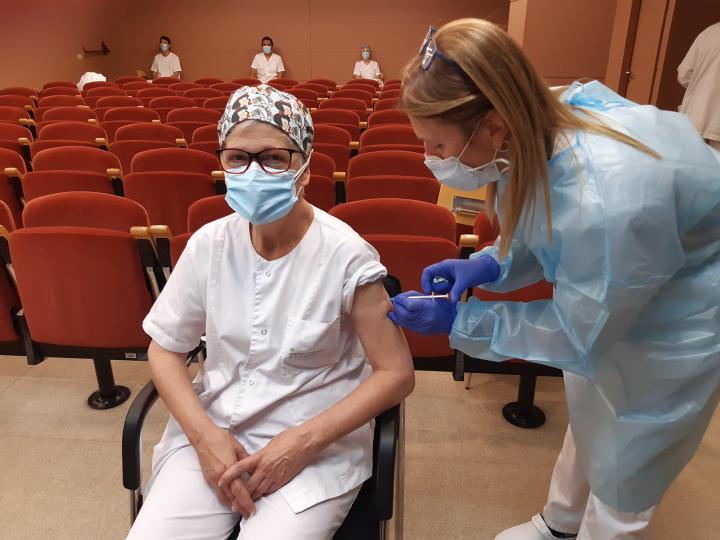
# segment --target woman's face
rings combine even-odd
[[[365,59],[366,56],[368,60],[369,59],[371,58],[371,52],[369,48],[370,47],[363,47],[361,50],[361,58],[364,59]]]
[[[469,135],[460,127],[434,118],[421,118],[410,115],[409,119],[417,137],[423,142],[426,155],[435,156],[441,159],[460,155],[468,140]],[[496,111],[492,110],[481,120],[461,158],[462,162],[471,167],[476,167],[487,163],[492,160],[496,152],[496,148],[500,148],[507,139],[509,131],[505,122]]]

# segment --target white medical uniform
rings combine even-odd
[[[169,77],[173,76],[175,72],[182,72],[179,58],[175,53],[171,52],[165,57],[162,53],[157,53],[154,58],[151,68],[151,72],[157,72],[160,77]]]
[[[681,85],[686,88],[684,98],[679,110],[687,115],[703,137],[720,150],[720,80],[720,22],[702,31],[693,43],[686,56],[678,68],[678,79]]]
[[[171,277],[143,324],[145,331],[161,346],[174,352],[187,352],[196,346],[204,332],[207,340],[207,361],[192,386],[213,423],[231,432],[250,454],[258,452],[278,434],[321,413],[354,391],[372,372],[349,315],[356,288],[386,276],[376,251],[347,225],[314,207],[314,220],[302,240],[288,255],[273,261],[264,260],[252,247],[248,222],[236,214],[208,224],[192,236]],[[353,492],[371,475],[373,431],[369,423],[329,445],[316,459],[277,492],[298,523],[314,516],[305,510],[333,499],[344,513],[349,507],[343,495]],[[176,420],[171,417],[160,443],[155,448],[148,505],[152,502],[154,490],[163,493],[178,474],[176,464],[172,475],[163,476],[162,471],[189,442]],[[145,530],[157,530],[173,518],[173,502],[156,502],[143,508],[138,519]],[[193,520],[206,520],[209,528],[220,509],[211,490],[187,495],[194,500]],[[184,467],[188,476],[202,476],[198,467]],[[294,531],[292,526],[284,539],[307,538]],[[224,538],[222,527],[206,538]],[[238,518],[225,508],[230,520]],[[248,540],[271,536],[247,536]],[[183,490],[182,482],[172,489]],[[194,483],[187,481],[188,491]]]
[[[381,73],[378,62],[374,60],[370,60],[367,64],[362,60],[356,62],[353,71],[353,75],[358,76],[365,79],[369,79],[376,80],[382,84],[382,81],[378,78],[380,73]]]
[[[275,53],[271,53],[270,58],[266,58],[265,54],[261,52],[255,55],[250,68],[257,70],[257,77],[261,82],[266,83],[271,80],[277,78],[278,74],[285,71],[285,68],[281,57]]]

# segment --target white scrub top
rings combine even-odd
[[[381,73],[378,62],[374,60],[370,60],[367,64],[362,60],[356,62],[353,71],[353,75],[359,76],[366,79],[371,79],[380,81],[377,76]]]
[[[205,332],[207,341],[207,360],[192,386],[212,421],[232,434],[250,454],[258,452],[278,434],[320,414],[355,390],[372,372],[349,315],[356,287],[381,279],[386,273],[375,250],[347,225],[314,207],[314,221],[301,241],[290,254],[270,262],[258,255],[251,244],[248,221],[235,214],[208,224],[193,235],[160,296],[142,325],[144,329],[160,346],[175,352],[187,352],[196,346]],[[295,513],[326,500],[343,495],[371,476],[373,429],[369,423],[329,445],[312,463],[279,491]],[[175,419],[171,416],[161,442],[154,448],[152,481],[166,459],[176,450],[190,443]]]
[[[720,22],[704,30],[696,39],[678,69],[678,80],[686,89],[683,101],[679,110],[687,115],[704,138],[720,142],[720,84]]]
[[[282,59],[279,55],[272,53],[268,60],[263,52],[256,54],[252,62],[251,67],[257,71],[257,77],[261,82],[266,83],[271,80],[277,78],[279,72],[284,72],[285,68]]]
[[[179,58],[175,53],[171,52],[166,56],[161,53],[157,53],[154,58],[151,68],[151,72],[157,72],[160,77],[169,77],[173,76],[175,72],[180,72],[182,71]]]

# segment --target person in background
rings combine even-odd
[[[682,86],[686,88],[684,98],[679,110],[687,115],[705,140],[716,149],[720,150],[720,108],[718,104],[720,97],[720,22],[705,29],[695,40],[678,69],[678,80]]]
[[[274,42],[270,37],[266,36],[261,39],[262,52],[256,54],[251,64],[250,77],[259,79],[262,83],[266,83],[274,79],[283,77],[285,69],[281,56],[273,52]]]
[[[160,52],[155,55],[151,68],[152,78],[156,79],[160,77],[171,77],[180,78],[181,70],[180,60],[178,56],[171,51],[171,39],[167,36],[160,36]]]
[[[361,59],[355,63],[353,74],[353,79],[370,79],[378,81],[382,85],[383,74],[380,70],[378,62],[374,60],[371,60],[371,48],[367,45],[363,45],[361,48]]]

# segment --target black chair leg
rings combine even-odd
[[[99,389],[91,394],[88,398],[87,402],[90,407],[97,410],[103,410],[113,408],[125,402],[129,398],[131,391],[126,387],[115,384],[111,363],[109,358],[102,356],[96,356],[93,360]]]
[[[518,401],[507,404],[503,409],[503,416],[507,421],[516,426],[527,429],[540,427],[545,423],[546,417],[542,410],[534,405],[534,399],[537,377],[534,372],[520,374],[518,393]]]

